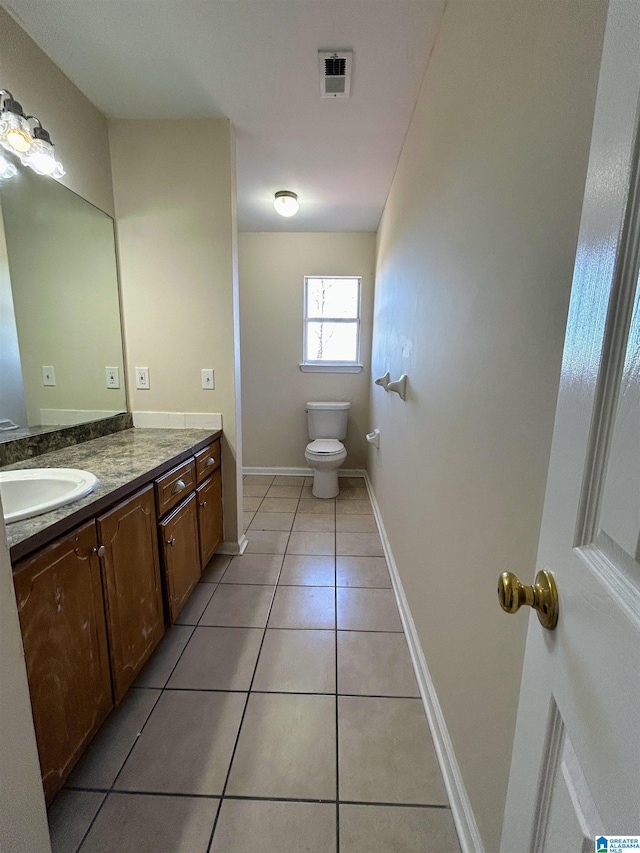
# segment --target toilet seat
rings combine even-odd
[[[323,456],[333,456],[341,453],[344,449],[344,445],[338,439],[316,439],[308,444],[306,449],[308,452],[318,454]]]

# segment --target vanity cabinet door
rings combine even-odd
[[[113,705],[99,560],[96,554],[97,542],[94,522],[92,521],[14,566],[14,583],[19,615],[46,802],[51,801]]]
[[[193,589],[198,582],[201,574],[197,519],[197,504],[195,492],[159,524],[161,548],[163,560],[165,589],[168,608],[169,623],[173,624]]]
[[[154,487],[150,485],[97,519],[99,541],[110,648],[110,658],[115,700],[118,704],[165,632],[155,512]]]
[[[200,554],[201,564],[203,569],[222,541],[223,537],[222,490],[221,470],[219,469],[197,489],[198,513],[198,521],[200,540]]]

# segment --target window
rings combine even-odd
[[[304,325],[303,362],[300,366],[302,371],[358,372],[363,368],[359,361],[360,300],[360,277],[322,277],[306,276],[304,284]]]

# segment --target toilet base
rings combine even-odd
[[[327,499],[336,497],[339,493],[338,472],[338,468],[326,470],[320,470],[315,468],[312,489],[313,497]]]

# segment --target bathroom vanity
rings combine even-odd
[[[43,467],[76,467],[94,472],[101,481],[93,493],[75,503],[34,518],[8,525],[7,531],[45,795],[49,804],[113,706],[118,704],[170,624],[174,622],[199,579],[202,570],[222,541],[222,488],[220,454],[220,431],[130,429],[10,466],[14,468]]]

